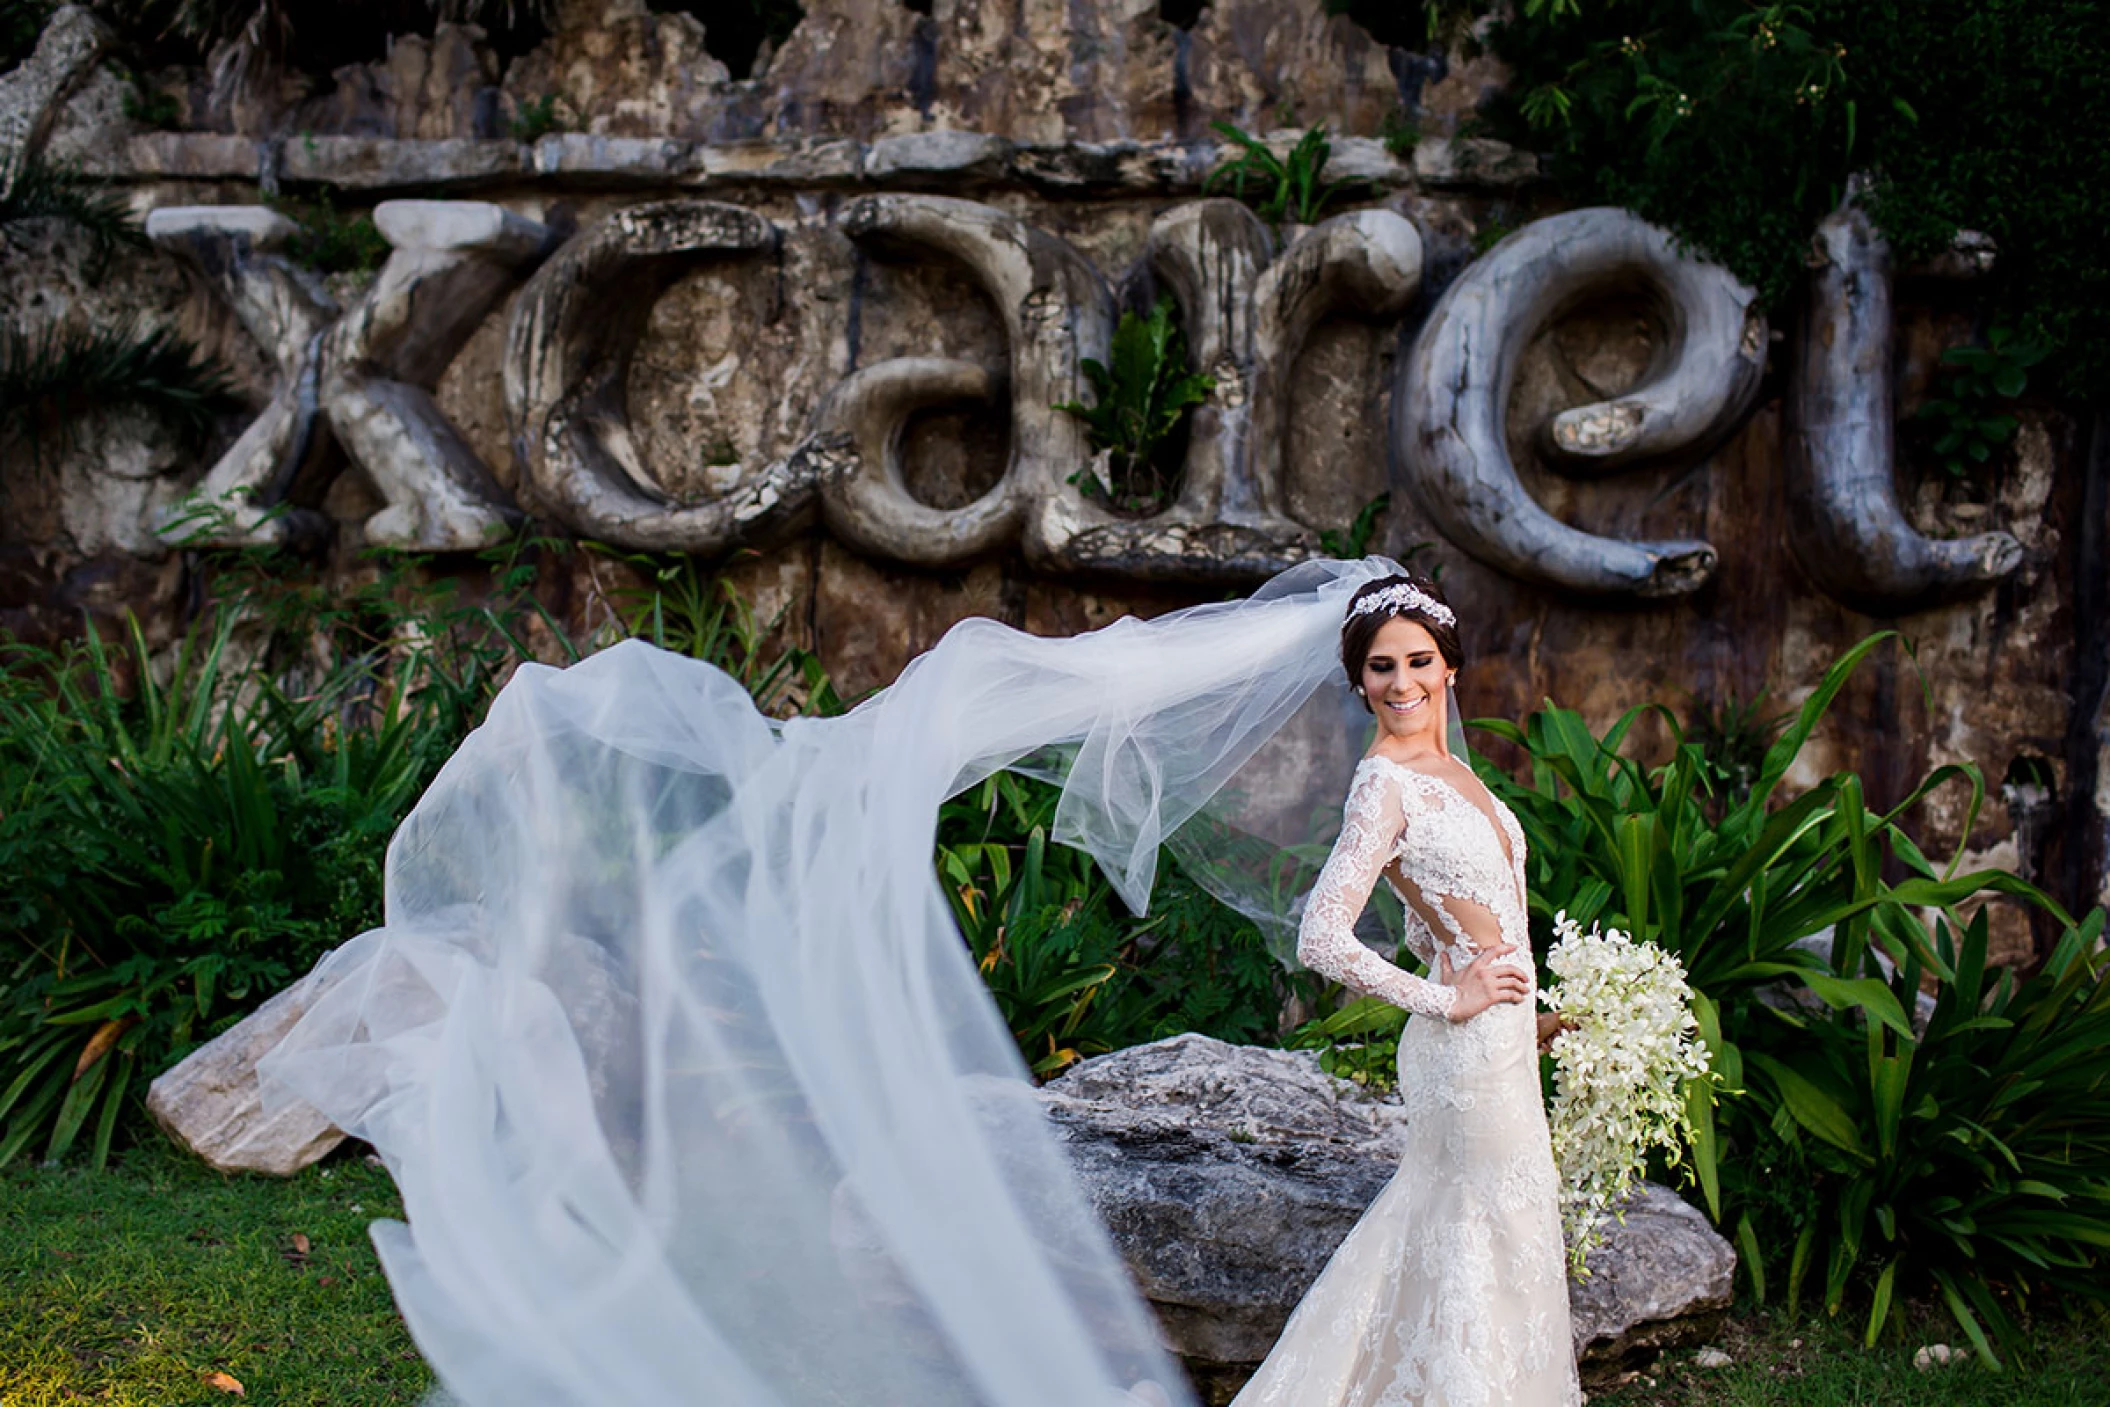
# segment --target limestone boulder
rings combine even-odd
[[[147,1112],[169,1136],[217,1170],[289,1176],[324,1156],[346,1137],[314,1108],[296,1101],[266,1110],[258,1083],[257,1065],[322,994],[311,979],[299,982],[270,999],[254,1013],[157,1078],[149,1088]]]
[[[1192,1033],[1085,1061],[1041,1090],[1041,1098],[1091,1199],[1205,1398],[1226,1401],[1268,1351],[1292,1310],[1353,1224],[1395,1171],[1402,1152],[1405,1114],[1398,1104],[1320,1071],[1315,1053],[1242,1048]],[[1729,1303],[1736,1256],[1700,1214],[1666,1189],[1644,1186],[1589,1262],[1590,1276],[1571,1285],[1575,1341],[1586,1382],[1613,1381],[1666,1346],[1691,1343],[1713,1332]]]
[[[1730,1245],[1714,1231],[1700,1211],[1666,1188],[1646,1183],[1628,1199],[1608,1239],[1586,1259],[1587,1276],[1570,1284],[1572,1332],[1587,1384],[1616,1382],[1648,1364],[1663,1348],[1701,1342],[1713,1335],[1731,1304],[1736,1257]]]

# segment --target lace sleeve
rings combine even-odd
[[[1406,824],[1400,787],[1380,766],[1366,765],[1358,768],[1346,805],[1342,829],[1306,903],[1297,941],[1297,957],[1308,967],[1339,983],[1421,1015],[1447,1018],[1456,1000],[1455,989],[1408,973],[1362,945],[1352,929]]]

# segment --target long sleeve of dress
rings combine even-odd
[[[1400,786],[1381,766],[1365,763],[1357,772],[1347,800],[1341,832],[1306,902],[1298,937],[1297,956],[1307,967],[1350,988],[1421,1015],[1447,1018],[1457,998],[1454,988],[1410,974],[1368,949],[1352,931],[1404,828],[1405,816]]]

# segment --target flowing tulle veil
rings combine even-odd
[[[930,863],[939,802],[1011,765],[1064,781],[1057,838],[1090,850],[1134,909],[1148,901],[1160,844],[1278,936],[1288,932],[1369,723],[1344,686],[1336,648],[1347,599],[1397,564],[1377,558],[1297,566],[1252,596],[1066,639],[1038,639],[979,619],[960,624],[885,691],[841,718],[770,723],[722,672],[632,642],[561,671],[525,666],[401,828],[388,851],[386,925],[349,942],[318,967],[314,1006],[265,1066],[266,1085],[303,1097],[379,1150],[402,1189],[409,1224],[379,1223],[375,1236],[406,1321],[446,1389],[466,1404],[842,1404],[865,1407],[1188,1401],[1182,1380],[1038,1110],[1020,1059],[953,926]]]

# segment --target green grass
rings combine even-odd
[[[1930,1308],[1910,1314],[1905,1338],[1868,1348],[1841,1322],[1794,1320],[1773,1314],[1737,1313],[1713,1345],[1731,1356],[1731,1366],[1710,1369],[1696,1366],[1697,1349],[1668,1354],[1625,1388],[1590,1395],[1591,1407],[2102,1407],[2110,1392],[2110,1315],[2085,1304],[2070,1318],[2049,1317],[2026,1330],[2029,1348],[2007,1356],[2005,1371],[1991,1372],[1972,1360],[1954,1325]],[[1950,1365],[1921,1371],[1912,1366],[1917,1348],[1945,1342],[1962,1352]]]
[[[114,1160],[109,1169],[13,1167],[0,1172],[0,1407],[45,1407],[89,1401],[113,1407],[225,1407],[236,1399],[279,1407],[412,1407],[431,1381],[395,1311],[365,1230],[371,1219],[402,1214],[395,1189],[383,1170],[343,1157],[288,1180],[221,1176],[155,1140]],[[2085,1306],[2072,1317],[2041,1320],[2001,1374],[1966,1361],[1923,1373],[1911,1367],[1916,1347],[1956,1337],[1933,1312],[1914,1313],[1904,1340],[1866,1349],[1840,1324],[1739,1313],[1714,1342],[1735,1360],[1728,1368],[1700,1369],[1692,1351],[1673,1353],[1623,1389],[1591,1394],[1592,1407],[2102,1407],[2110,1377],[2110,1315]],[[245,1400],[207,1381],[216,1373],[243,1385]]]
[[[44,1407],[86,1401],[123,1407],[228,1407],[234,1389],[207,1381],[216,1373],[242,1385],[247,1402],[282,1407],[379,1407],[417,1402],[431,1379],[395,1310],[365,1228],[376,1217],[401,1216],[400,1200],[386,1173],[357,1159],[336,1159],[287,1181],[222,1176],[157,1141],[113,1161],[108,1170],[13,1167],[0,1172],[0,1407]]]

